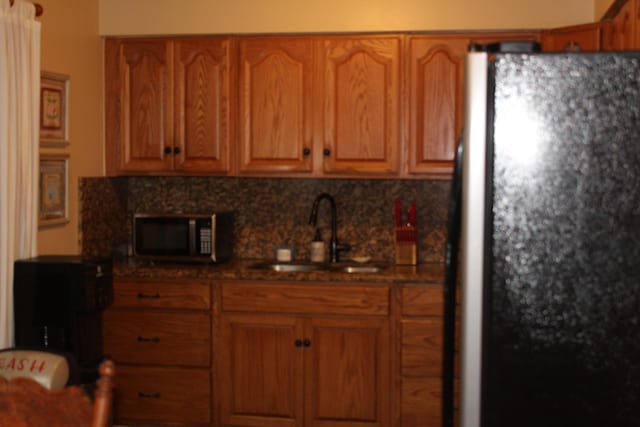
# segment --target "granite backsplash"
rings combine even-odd
[[[308,223],[313,201],[318,194],[326,192],[333,196],[337,205],[339,242],[352,245],[352,255],[369,256],[376,260],[391,262],[395,260],[394,245],[394,200],[402,199],[405,210],[414,200],[418,208],[418,258],[420,262],[444,262],[446,226],[450,182],[425,180],[383,180],[193,177],[120,177],[116,178],[82,178],[80,182],[81,236],[82,254],[92,256],[125,255],[131,251],[131,222],[133,214],[143,212],[166,213],[204,213],[229,210],[235,210],[236,258],[272,258],[276,245],[290,245],[296,247],[298,259],[309,259],[309,245],[316,229]],[[328,242],[330,235],[330,205],[324,200],[319,207],[318,221],[324,240]]]

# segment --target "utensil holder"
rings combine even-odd
[[[396,227],[395,234],[396,232],[396,242],[395,246],[396,264],[399,265],[417,265],[417,232],[415,226],[406,225],[404,226]]]

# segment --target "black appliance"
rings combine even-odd
[[[41,348],[72,354],[78,363],[80,380],[83,384],[93,382],[98,376],[98,365],[103,360],[102,335],[102,311],[113,302],[112,268],[111,259],[95,258],[85,258],[77,256],[41,256],[29,259],[19,260],[14,263],[14,307],[15,341],[16,347],[37,349]]]
[[[501,53],[499,44],[495,52],[472,52],[467,55],[465,128],[454,180],[447,251],[443,396],[443,426],[453,426],[453,363],[456,284],[461,286],[460,423],[462,427],[596,426],[639,427],[640,419],[640,52],[562,53]]]
[[[234,236],[234,212],[218,212],[204,215],[186,214],[135,214],[133,218],[133,245],[134,255],[139,258],[145,258],[158,261],[168,261],[217,263],[229,260],[233,256]]]

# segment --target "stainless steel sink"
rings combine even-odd
[[[368,264],[366,265],[342,265],[330,266],[329,268],[334,271],[342,272],[347,273],[375,273],[380,271],[385,268],[379,265],[374,265]]]
[[[266,270],[281,272],[305,272],[320,271],[328,269],[324,264],[300,263],[269,262],[268,262],[262,262],[250,265],[249,268],[255,269]]]
[[[295,262],[291,263],[272,261],[274,262],[266,261],[252,264],[248,267],[252,269],[265,270],[280,272],[308,272],[323,271],[347,273],[357,274],[372,273],[377,273],[386,267],[379,264],[348,264],[338,263],[334,264],[330,263],[319,264],[315,263],[307,263]]]

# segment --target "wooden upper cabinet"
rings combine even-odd
[[[640,46],[637,42],[640,35],[636,34],[637,30],[637,22],[640,17],[639,0],[627,0],[622,6],[616,15],[611,20],[603,22],[602,49],[608,51],[632,50]]]
[[[313,157],[313,45],[311,39],[304,37],[261,37],[240,39],[239,124],[239,144],[240,172],[311,172]]]
[[[106,88],[107,100],[106,131],[107,171],[109,175],[142,174],[203,173],[211,174],[228,173],[230,166],[230,119],[232,115],[230,104],[230,75],[231,59],[228,39],[208,37],[177,39],[108,39],[106,43]]]
[[[232,62],[230,44],[230,40],[226,38],[188,38],[176,40],[174,45],[175,53],[175,136],[174,147],[175,171],[228,172],[230,168],[231,120],[231,66]]]
[[[541,42],[543,51],[552,52],[557,52],[564,51],[568,52],[585,51],[599,51],[601,38],[601,22],[558,28],[541,32]]]
[[[164,40],[145,39],[135,40],[109,40],[106,45],[106,87],[107,99],[112,101],[107,104],[106,128],[108,161],[108,173],[131,172],[162,171],[172,168],[172,158],[165,155],[164,148],[172,145],[172,99],[173,89],[171,76],[172,60],[171,45]]]
[[[411,36],[408,41],[408,94],[409,98],[408,169],[409,174],[440,174],[452,172],[455,148],[461,131],[463,116],[463,89],[464,59],[469,41],[465,38],[442,38],[426,36]]]
[[[394,174],[398,172],[400,136],[400,36],[360,37],[341,36],[321,38],[322,82],[320,86],[322,99],[322,168],[326,174]]]

